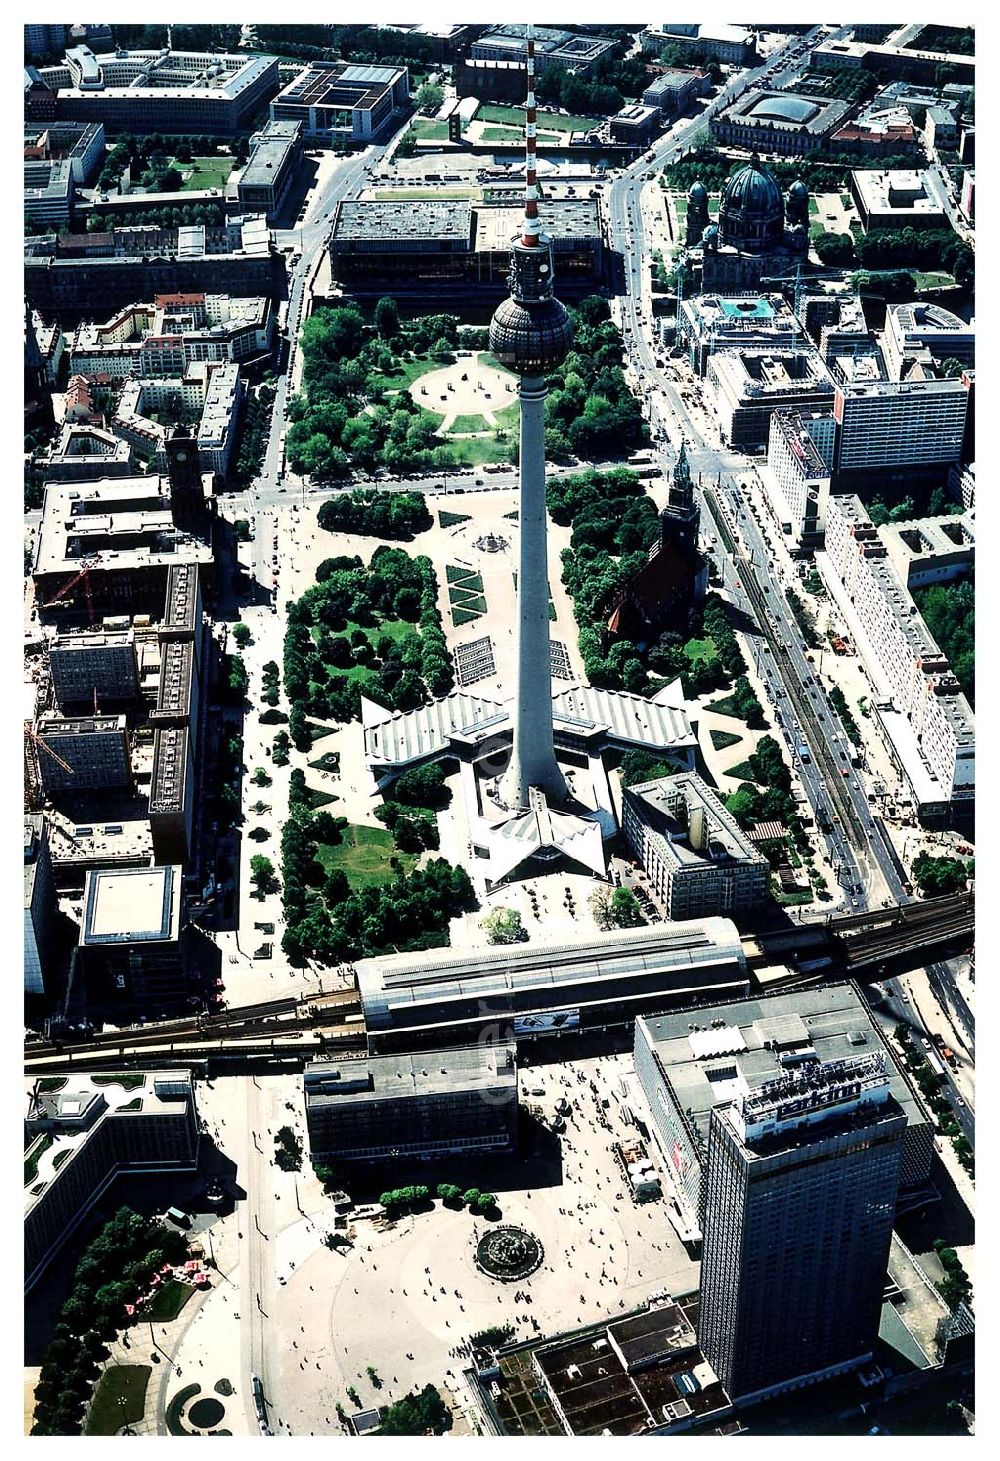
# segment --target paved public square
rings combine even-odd
[[[510,1324],[519,1338],[552,1333],[633,1308],[654,1291],[684,1292],[697,1285],[698,1269],[674,1236],[662,1200],[634,1205],[612,1153],[612,1142],[636,1136],[621,1114],[619,1082],[631,1056],[586,1057],[555,1066],[531,1064],[520,1076],[522,1105],[534,1110],[522,1124],[530,1142],[538,1114],[550,1126],[559,1098],[570,1102],[566,1131],[512,1157],[454,1159],[440,1175],[428,1166],[425,1181],[453,1180],[495,1191],[503,1221],[528,1228],[544,1245],[543,1265],[524,1281],[507,1284],[490,1280],[474,1267],[474,1244],[491,1223],[435,1201],[433,1210],[410,1215],[385,1228],[363,1219],[346,1232],[353,1246],[330,1250],[322,1239],[334,1229],[334,1208],[309,1169],[290,1175],[272,1166],[274,1130],[288,1122],[305,1136],[300,1077],[261,1077],[251,1094],[259,1104],[259,1129],[249,1140],[240,1123],[252,1077],[223,1079],[199,1090],[199,1109],[221,1149],[235,1160],[237,1190],[255,1194],[213,1224],[211,1246],[220,1269],[214,1291],[162,1333],[161,1340],[175,1367],[159,1391],[162,1404],[189,1381],[239,1372],[235,1357],[226,1369],[219,1356],[238,1355],[245,1326],[261,1293],[259,1325],[287,1341],[270,1347],[269,1406],[276,1432],[295,1435],[337,1432],[336,1403],[352,1412],[347,1386],[354,1386],[364,1407],[391,1401],[429,1382],[449,1389],[461,1412],[461,1348],[471,1335],[491,1325]],[[227,1403],[226,1425],[236,1434],[257,1433],[249,1397]],[[268,1273],[254,1278],[255,1292],[244,1292],[246,1238],[254,1231]],[[366,1375],[369,1365],[377,1372],[378,1387]],[[460,1412],[456,1429],[467,1428]]]

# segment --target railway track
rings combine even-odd
[[[771,626],[766,602],[754,573],[748,569],[737,544],[722,502],[712,487],[705,487],[704,496],[740,581],[754,611],[760,633],[767,642],[786,688],[801,723],[815,761],[822,771],[828,796],[835,805],[843,826],[847,829],[859,857],[863,858],[867,850],[867,840],[852,803],[844,788],[840,770],[828,745],[825,733],[789,659],[787,648]]]

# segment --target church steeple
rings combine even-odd
[[[700,514],[695,498],[686,449],[686,443],[682,440],[678,457],[673,469],[665,508],[661,514],[661,543],[671,542],[682,543],[691,548],[696,548]]]

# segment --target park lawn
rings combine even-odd
[[[84,1435],[114,1436],[123,1425],[135,1425],[143,1419],[147,1386],[152,1367],[141,1365],[117,1365],[105,1370],[95,1389],[84,1426]]]
[[[494,417],[498,428],[510,431],[517,428],[519,421],[519,404],[515,402],[494,412]]]
[[[711,741],[714,749],[718,751],[724,750],[738,743],[744,738],[740,735],[732,732],[711,728],[710,733]]]
[[[473,415],[459,415],[455,417],[448,429],[447,435],[474,434],[481,434],[491,428],[485,417],[481,414]]]
[[[190,163],[172,163],[181,173],[189,173],[182,183],[182,191],[208,190],[214,187],[223,191],[236,160],[231,157],[215,156],[213,157],[194,157]]]
[[[713,638],[709,636],[702,638],[692,638],[684,646],[685,655],[692,664],[702,661],[709,661],[717,657],[718,653],[717,647]]]
[[[389,859],[398,858],[405,872],[410,872],[418,860],[415,855],[398,852],[394,844],[393,836],[388,830],[349,823],[343,830],[343,841],[337,845],[321,844],[317,845],[316,858],[329,873],[337,867],[344,871],[353,889],[383,884],[393,876]]]
[[[143,1314],[145,1318],[159,1322],[167,1322],[176,1318],[191,1297],[194,1291],[193,1286],[170,1279],[160,1286]]]
[[[450,453],[452,465],[477,465],[489,463],[509,463],[510,444],[508,440],[497,440],[494,433],[482,436],[452,439],[447,439],[443,444]]]

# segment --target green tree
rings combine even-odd
[[[611,896],[609,914],[613,925],[620,928],[635,927],[640,925],[644,922],[638,901],[633,891],[627,887],[621,886],[616,888]]]
[[[395,298],[384,296],[377,301],[374,316],[375,329],[382,340],[391,340],[400,334],[400,323],[398,309]]]
[[[250,860],[250,867],[251,879],[255,888],[255,896],[261,899],[276,885],[274,865],[268,857],[262,854],[254,854]]]
[[[506,945],[526,941],[528,936],[519,913],[516,909],[500,906],[492,910],[481,922],[481,927],[487,936],[488,942],[492,945]]]

